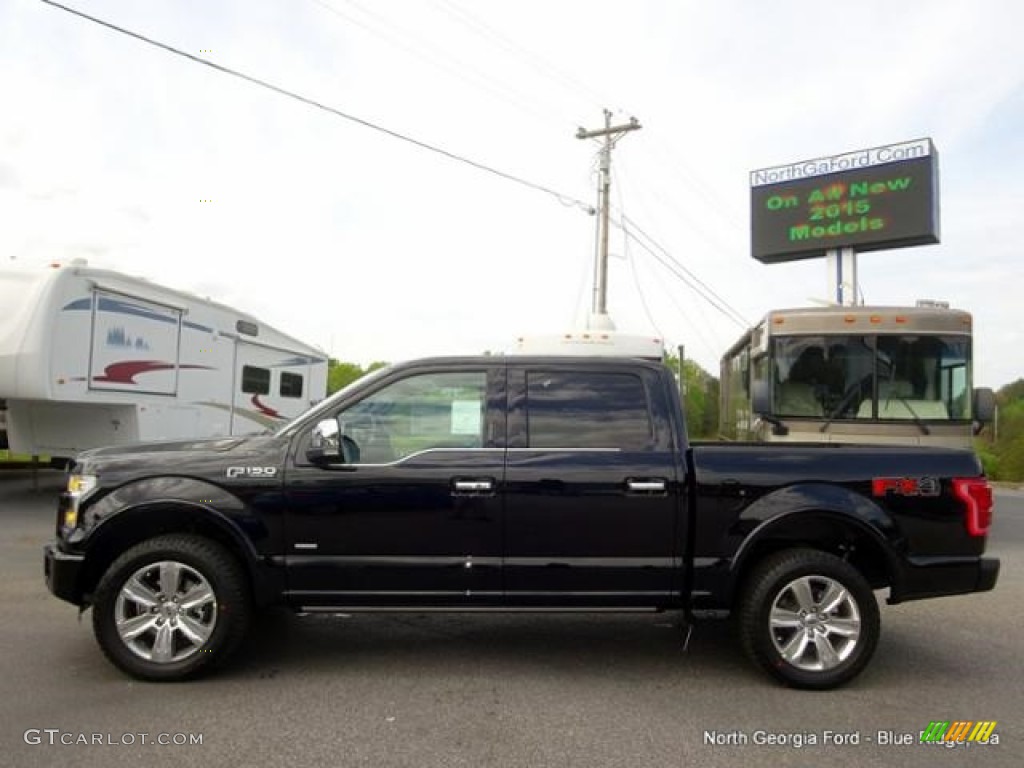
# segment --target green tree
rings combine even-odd
[[[327,394],[330,395],[369,373],[387,365],[384,361],[376,361],[364,368],[358,364],[330,358],[328,364]]]
[[[976,450],[983,463],[987,475],[993,479],[1018,482],[1024,480],[1024,379],[1019,379],[999,389],[996,396],[998,408],[997,425],[988,425],[976,442]]]
[[[683,407],[686,420],[688,436],[692,439],[711,439],[717,436],[719,411],[719,381],[692,360],[685,360],[683,366],[683,382],[684,386]],[[678,378],[679,360],[678,356],[668,355],[666,363]]]
[[[1008,404],[1014,401],[1020,400],[1024,400],[1024,377],[1004,386],[997,392],[997,400],[1003,404]]]

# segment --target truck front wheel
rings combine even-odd
[[[853,566],[831,554],[811,549],[793,549],[774,554],[758,564],[748,580],[739,605],[740,642],[748,656],[757,664],[789,686],[810,689],[828,689],[844,684],[861,672],[871,658],[879,639],[880,625],[878,606],[869,584]]]
[[[121,555],[107,570],[100,582],[94,597],[93,628],[98,642],[108,659],[124,671],[138,678],[157,681],[178,680],[194,676],[225,661],[244,637],[250,619],[251,609],[245,577],[238,561],[214,541],[195,535],[166,535],[142,542]]]

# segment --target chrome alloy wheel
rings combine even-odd
[[[771,638],[776,650],[792,666],[804,671],[825,671],[833,669],[849,658],[857,646],[861,633],[861,616],[857,603],[848,590],[838,581],[819,575],[807,575],[795,579],[784,586],[774,599],[769,617]]]
[[[124,582],[117,595],[114,611],[116,630],[123,643],[135,654],[148,661],[165,664],[181,661],[201,651],[212,634],[217,623],[217,598],[207,579],[195,569],[181,562],[166,560],[150,563],[138,569]]]

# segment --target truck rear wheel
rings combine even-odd
[[[174,534],[143,541],[122,555],[106,570],[95,593],[93,619],[94,634],[108,659],[124,671],[138,678],[156,681],[173,681],[195,676],[225,662],[244,637],[250,620],[251,610],[247,585],[240,563],[218,544],[200,536]]]
[[[793,687],[812,689],[828,689],[844,684],[861,672],[871,658],[879,640],[880,626],[878,606],[869,584],[853,566],[831,554],[811,549],[793,549],[773,555],[758,565],[749,578],[739,606],[739,627],[741,644],[749,657],[776,678]]]

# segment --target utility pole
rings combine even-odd
[[[612,112],[604,110],[605,128],[588,131],[580,127],[576,135],[577,139],[604,139],[600,155],[598,242],[595,259],[594,282],[592,311],[588,326],[599,322],[603,328],[612,325],[607,315],[607,279],[611,177],[610,173],[612,149],[621,137],[627,133],[642,127],[635,117],[631,117],[629,123],[616,126],[611,125]]]

